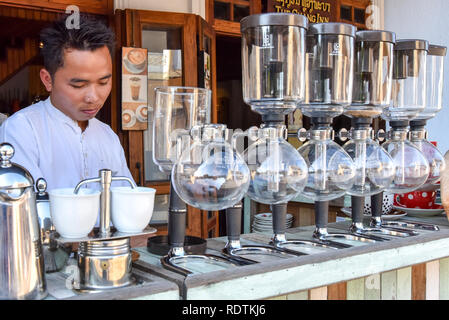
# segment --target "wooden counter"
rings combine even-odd
[[[57,279],[62,273],[47,275],[50,294],[49,298],[72,299],[112,299],[219,299],[233,300],[256,299],[299,299],[306,300],[329,299],[353,300],[428,299],[449,299],[449,223],[444,215],[425,219],[406,217],[402,220],[439,224],[440,231],[419,231],[419,235],[406,238],[396,238],[390,241],[372,243],[361,246],[285,259],[279,259],[231,269],[193,274],[186,277],[163,268],[160,262],[160,257],[149,253],[145,246],[134,249],[140,254],[140,259],[133,264],[133,271],[147,280],[142,285],[119,289],[104,293],[74,295],[63,290],[65,278]],[[241,244],[267,244],[271,235],[253,233],[241,235]],[[310,240],[314,226],[288,229],[287,238]],[[226,242],[226,237],[208,239],[207,253],[219,254]],[[341,232],[348,229],[350,221],[329,224],[329,232]],[[57,296],[58,288],[62,290]],[[65,291],[66,296],[60,294]]]
[[[329,253],[323,253],[285,259],[276,259],[272,261],[220,271],[191,275],[185,278],[181,295],[183,299],[285,299],[340,299],[345,300],[362,299],[449,299],[449,235],[449,225],[445,216],[425,219],[403,219],[409,221],[416,221],[439,224],[441,229],[435,232],[421,230],[418,236],[402,238],[339,250]],[[289,239],[310,239],[314,226],[289,229],[287,235]],[[242,244],[266,244],[271,236],[261,234],[246,234],[241,236]],[[167,276],[168,270],[161,271],[160,262],[150,266],[159,257],[143,258],[136,263],[151,269],[162,277]],[[224,246],[227,237],[208,239],[209,253],[213,252],[218,253]],[[348,221],[330,224],[329,231],[340,232],[347,229],[349,225]],[[145,256],[146,248],[139,248],[141,256]]]

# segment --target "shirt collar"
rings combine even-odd
[[[57,108],[53,105],[50,99],[50,97],[48,97],[44,102],[46,106],[48,112],[50,116],[57,120],[67,124],[72,128],[76,130],[81,130],[81,129],[76,121],[72,119]],[[89,128],[92,119],[90,119],[86,128],[85,131]]]

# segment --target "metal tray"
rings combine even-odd
[[[119,232],[113,228],[111,228],[111,232],[109,236],[103,236],[99,233],[99,229],[95,228],[93,231],[93,235],[87,237],[77,238],[63,238],[56,232],[54,239],[57,243],[61,244],[72,243],[84,242],[93,241],[112,240],[117,239],[137,236],[154,234],[158,230],[152,227],[148,226],[142,231],[135,233],[129,233]]]

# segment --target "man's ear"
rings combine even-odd
[[[40,76],[41,80],[45,87],[48,92],[51,92],[52,90],[52,78],[49,72],[44,68],[43,67],[40,71]]]

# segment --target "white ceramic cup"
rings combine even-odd
[[[130,187],[113,187],[111,190],[111,217],[113,225],[119,232],[132,233],[141,232],[149,223],[153,213],[155,196],[156,190],[152,188],[142,187],[138,187],[134,189]]]
[[[50,209],[51,218],[57,232],[64,238],[81,238],[86,237],[93,228],[97,220],[100,204],[100,191],[86,188],[83,188],[79,190],[78,194],[74,194],[74,188],[61,188],[59,189],[54,189],[49,191]]]

